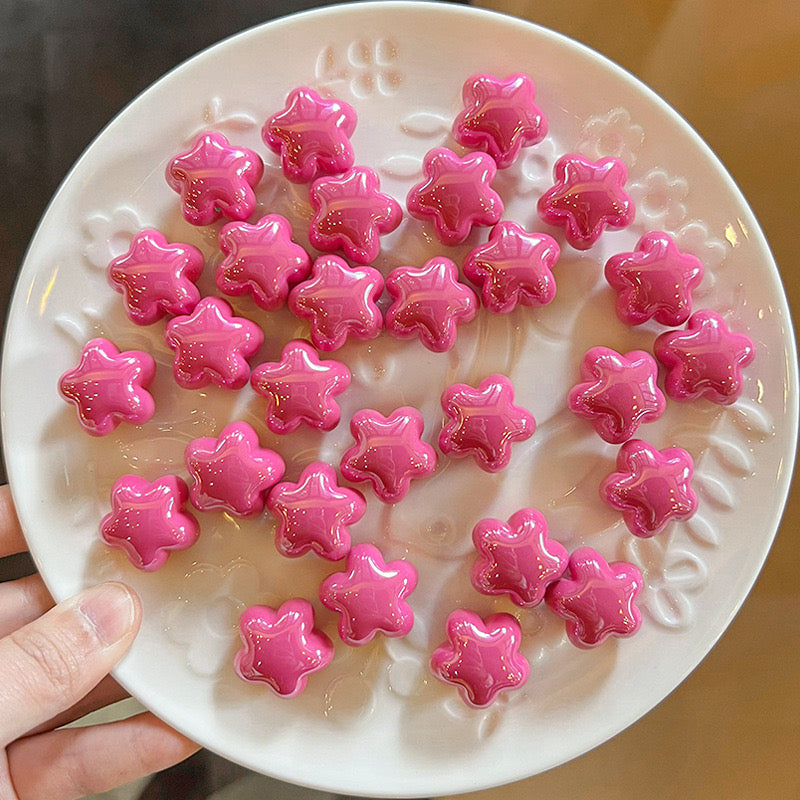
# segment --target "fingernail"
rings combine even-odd
[[[108,647],[116,643],[129,633],[134,623],[136,608],[132,593],[123,583],[109,582],[89,589],[80,600],[79,609],[92,627],[103,646]]]

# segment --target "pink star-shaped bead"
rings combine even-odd
[[[123,421],[136,425],[144,424],[152,417],[155,409],[153,397],[147,390],[155,375],[155,361],[149,354],[139,351],[120,352],[113,343],[103,338],[94,338],[83,347],[79,363],[76,367],[64,373],[59,380],[59,389],[62,397],[76,406],[80,424],[90,435],[101,436],[110,433]]]
[[[693,472],[693,461],[689,453],[680,447],[670,447],[660,450],[641,440],[630,440],[622,446],[617,456],[617,471],[606,477],[600,485],[600,496],[608,504],[621,512],[628,528],[635,535],[646,539],[660,532],[673,520],[685,521],[694,514],[698,506],[698,499],[691,487]]]
[[[513,404],[514,394],[513,386],[507,377],[495,374],[484,379],[477,388],[462,384],[453,384],[444,391],[440,402],[447,417],[439,436],[439,448],[445,454],[458,458],[472,455],[479,467],[488,472],[498,472],[508,465],[511,456],[510,447],[513,442],[527,440],[535,431],[535,420],[530,412]]]
[[[357,123],[356,113],[351,106],[340,100],[323,100],[315,90],[301,86],[288,95],[285,108],[268,118],[262,130],[262,137],[269,148],[281,157],[283,171],[287,178],[296,183],[306,183],[321,175],[342,173],[354,164],[354,155],[350,140]]]
[[[752,340],[745,335],[731,332],[720,315],[710,310],[701,310],[691,316],[685,331],[668,332],[660,335],[655,341],[654,350],[656,357],[668,370],[665,380],[665,390],[668,396],[678,401],[691,401],[703,397],[718,404],[727,405],[734,403],[741,395],[743,388],[742,369],[753,361],[755,350]]]
[[[435,148],[426,154],[422,166],[427,179],[411,188],[407,198],[407,207],[410,214],[419,220],[432,220],[437,235],[442,243],[448,245],[457,245],[465,240],[474,226],[489,226],[499,222],[503,212],[502,198],[491,188],[497,169],[494,159],[483,153],[473,153],[461,158],[447,148]]]
[[[288,557],[298,557],[311,550],[324,559],[337,562],[349,552],[351,544],[348,526],[359,521],[366,511],[366,503],[360,492],[338,485],[336,474],[331,466],[323,462],[314,462],[304,469],[297,483],[283,482],[274,487],[267,500],[267,506],[277,522],[275,545],[281,554]]]
[[[628,325],[639,325],[652,318],[663,325],[676,326],[685,323],[691,312],[692,301],[691,292],[702,282],[703,266],[699,259],[687,253],[680,252],[672,238],[667,233],[655,231],[643,235],[633,251],[612,256],[605,265],[605,276],[608,282],[617,293],[616,310],[618,317]]]
[[[401,266],[392,271],[386,281],[386,287],[394,300],[386,314],[386,327],[391,336],[400,339],[419,338],[423,345],[434,352],[443,352],[452,348],[455,343],[458,324],[471,321],[475,316],[479,301],[472,289],[458,281],[458,268],[450,258],[439,256],[431,259],[422,267]]]
[[[351,374],[348,368],[340,362],[333,360],[320,361],[312,347],[302,340],[293,340],[284,346],[280,362],[264,363],[254,369],[250,380],[255,392],[267,399],[266,424],[271,431],[278,434],[291,433],[303,423],[319,430],[332,430],[340,421],[340,409],[334,397],[344,391],[350,384]]]
[[[501,169],[510,166],[517,157],[521,149],[541,142],[547,134],[547,122],[542,112],[534,103],[535,87],[530,77],[524,74],[514,74],[504,80],[483,73],[468,78],[462,89],[464,110],[459,113],[453,124],[453,137],[460,145],[487,151]]]
[[[626,562],[615,562],[608,564],[602,556],[591,548],[583,547],[574,551],[570,557],[567,571],[563,577],[551,584],[546,593],[546,604],[558,615],[566,620],[566,630],[569,640],[578,647],[586,649],[599,645],[610,636],[625,637],[633,635],[641,626],[641,613],[634,603],[643,586],[643,578],[638,568]]]
[[[614,444],[619,444],[631,438],[641,423],[654,421],[662,416],[666,407],[666,399],[656,384],[658,368],[654,358],[644,351],[631,351],[624,356],[607,347],[593,347],[585,354],[580,367],[582,382],[572,388],[568,396],[568,405],[574,414],[590,421],[604,441]]]
[[[570,154],[560,157],[554,167],[555,185],[545,192],[538,201],[538,213],[546,223],[563,227],[568,243],[578,250],[586,250],[596,243],[605,228],[616,230],[624,228],[633,221],[635,214],[634,204],[625,190],[627,171],[625,164],[617,158],[609,157],[593,162],[577,154]]]
[[[199,535],[199,527],[195,517],[182,510],[188,499],[188,488],[183,480],[171,474],[152,482],[135,475],[124,475],[115,482],[111,492],[112,511],[103,518],[100,525],[100,534],[103,541],[111,547],[123,550],[131,563],[138,569],[149,572],[157,570],[164,565],[170,551],[186,549],[195,543]]]
[[[401,407],[387,417],[366,408],[353,415],[350,426],[355,443],[342,457],[340,467],[343,477],[354,482],[370,481],[378,496],[386,503],[396,503],[408,493],[412,479],[428,477],[435,469],[437,464],[436,451],[421,439],[424,423],[421,413],[412,407]]]
[[[325,668],[332,660],[334,651],[332,642],[325,634],[314,627],[314,614],[312,606],[306,600],[297,598],[286,601],[277,610],[267,606],[256,605],[248,608],[242,613],[239,622],[239,630],[243,646],[236,654],[234,662],[235,672],[245,681],[265,684],[279,696],[289,698],[297,696],[306,688],[308,676]]]
[[[390,196],[379,191],[380,183],[377,174],[371,169],[364,167],[354,167],[340,177],[323,177],[316,180],[310,188],[310,202],[314,211],[309,230],[309,242],[319,250],[330,252],[341,249],[352,261],[361,264],[370,264],[380,253],[380,235],[394,231],[403,219],[400,205]]]
[[[321,583],[319,595],[324,606],[340,614],[339,633],[342,640],[349,645],[358,646],[369,643],[379,631],[388,637],[401,637],[407,635],[413,626],[414,615],[406,600],[416,587],[417,575],[415,568],[408,562],[401,560],[386,563],[378,549],[370,544],[360,544],[353,547],[348,555],[346,572],[332,573]]]
[[[222,293],[231,296],[251,294],[256,304],[264,310],[271,311],[283,307],[291,286],[305,279],[311,271],[311,260],[304,248],[292,241],[292,230],[289,222],[281,215],[271,214],[263,217],[253,225],[243,222],[230,222],[222,228],[219,235],[220,248],[225,257],[219,265],[216,274],[216,284]]]
[[[207,297],[200,301],[191,315],[173,318],[168,324],[166,330],[166,342],[175,352],[173,371],[176,382],[185,389],[198,389],[213,383],[223,388],[240,389],[247,383],[250,376],[250,368],[246,359],[254,354],[263,342],[263,333],[258,325],[246,319],[234,316],[230,305],[221,298]]]
[[[204,260],[201,252],[191,245],[179,243],[170,244],[158,230],[146,229],[135,235],[127,252],[112,260],[107,268],[107,277],[113,288],[123,294],[127,314],[134,323],[141,325],[150,325],[166,315],[182,315],[190,313],[200,299],[200,293],[195,284],[203,271]]]
[[[519,651],[521,640],[521,629],[514,617],[506,613],[493,614],[484,619],[469,610],[458,609],[450,614],[446,624],[448,641],[434,651],[430,663],[433,674],[442,681],[456,686],[464,702],[473,708],[485,708],[492,703],[500,692],[518,688],[526,682],[529,674],[529,663]]]
[[[263,176],[263,163],[259,155],[248,149],[231,146],[224,135],[211,132],[199,135],[191,150],[180,154],[171,160],[166,169],[166,180],[170,187],[181,195],[183,216],[193,225],[207,225],[214,222],[222,216],[231,220],[243,220],[248,218],[255,210],[256,198],[253,190]]]
[[[194,481],[190,491],[191,502],[199,511],[222,510],[236,516],[244,517],[258,514],[264,510],[266,492],[283,476],[285,466],[281,457],[272,450],[260,447],[258,436],[251,426],[244,422],[234,422],[225,427],[218,437],[205,437],[192,440],[187,446],[185,452],[186,466]]]
[[[527,306],[540,306],[550,303],[556,295],[556,285],[552,270],[560,255],[560,248],[554,239],[547,234],[528,232],[514,222],[502,221],[492,229],[488,242],[478,246],[470,252],[463,264],[463,270],[466,277],[482,289],[483,304],[489,311],[499,314],[509,313],[519,304]]]
[[[483,519],[473,528],[472,539],[478,555],[471,572],[472,585],[480,592],[489,595],[508,595],[516,605],[529,608],[537,606],[544,598],[546,589],[549,584],[561,577],[567,567],[568,552],[560,543],[549,538],[546,520],[540,512],[531,508],[525,508],[512,515],[507,524],[497,519]]]
[[[376,303],[384,288],[384,279],[380,272],[370,266],[350,267],[341,257],[330,255],[318,258],[313,265],[311,278],[293,288],[289,296],[288,306],[296,317],[310,320],[310,339],[319,350],[332,351],[341,347],[349,336],[362,340],[376,338],[383,325],[383,317]]]

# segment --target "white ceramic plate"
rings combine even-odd
[[[207,50],[157,83],[114,120],[75,166],[46,213],[23,266],[7,330],[2,387],[3,429],[9,472],[22,523],[39,569],[57,600],[106,577],[129,581],[144,598],[144,628],[116,675],[126,688],[161,717],[213,751],[269,775],[333,791],[387,796],[443,794],[482,788],[534,774],[584,752],[627,726],[665,697],[703,658],[738,610],[766,556],[786,497],[796,442],[797,378],[792,330],[778,274],[758,225],[736,187],[704,144],[663,102],[617,67],[573,42],[524,22],[462,7],[387,2],[331,8],[272,22]],[[289,561],[276,554],[269,520],[241,523],[219,514],[201,514],[202,539],[156,574],[141,574],[97,539],[112,482],[124,472],[184,474],[182,451],[191,438],[216,434],[230,419],[247,419],[287,460],[289,480],[316,457],[336,464],[349,439],[346,421],[330,434],[300,432],[280,439],[265,431],[260,400],[250,392],[180,391],[172,381],[162,322],[144,330],[126,321],[119,296],[107,286],[103,268],[141,226],[156,226],[171,240],[195,243],[209,257],[203,287],[212,293],[218,226],[196,230],[182,220],[176,196],[163,181],[164,165],[202,130],[214,129],[265,155],[268,167],[258,191],[260,211],[285,213],[306,244],[307,188],[288,185],[260,140],[260,125],[294,87],[307,84],[352,103],[360,118],[353,140],[358,162],[378,169],[385,190],[404,200],[427,150],[447,142],[465,78],[480,71],[503,75],[522,70],[532,76],[552,133],[497,179],[508,218],[542,230],[534,204],[551,179],[552,162],[564,151],[623,157],[638,216],[630,230],[606,233],[595,248],[581,255],[565,245],[556,273],[559,294],[551,306],[494,318],[483,310],[446,355],[387,338],[347,346],[337,354],[354,372],[353,386],[341,398],[344,419],[365,405],[387,413],[403,403],[422,409],[430,442],[441,424],[439,392],[452,381],[475,382],[495,370],[512,376],[519,403],[534,411],[539,427],[531,441],[516,446],[510,468],[491,477],[470,461],[447,462],[396,507],[383,506],[367,488],[368,516],[351,530],[356,541],[375,541],[389,558],[408,557],[420,570],[419,588],[411,598],[418,622],[406,640],[379,639],[359,650],[337,643],[334,664],[311,679],[304,695],[289,702],[239,680],[232,671],[237,615],[246,604],[315,597],[320,580],[337,567],[311,556]],[[694,305],[715,309],[755,340],[757,351],[741,400],[731,407],[670,404],[666,416],[640,433],[655,445],[681,444],[695,456],[700,509],[695,518],[650,540],[636,540],[598,497],[597,484],[613,468],[616,451],[566,409],[565,397],[588,347],[651,348],[657,327],[629,329],[617,320],[601,268],[609,254],[629,249],[649,229],[665,229],[706,262],[707,276]],[[505,601],[480,596],[469,585],[471,527],[484,515],[505,518],[527,504],[544,511],[553,535],[571,549],[587,543],[611,559],[632,559],[645,573],[644,626],[635,638],[580,652],[566,641],[561,623],[545,609],[521,612]],[[485,711],[471,710],[426,671],[429,654],[444,638],[444,619],[459,605],[484,613],[503,609],[520,617],[532,673],[526,686]],[[80,431],[73,409],[58,399],[57,377],[76,362],[83,342],[104,334],[122,349],[145,348],[157,357],[156,417],[146,426],[95,439]],[[417,263],[440,251],[426,226],[408,219],[385,242],[378,269]],[[234,307],[263,325],[267,338],[259,360],[276,359],[284,341],[306,331],[289,313],[266,314],[244,299]],[[316,603],[319,626],[335,637],[335,616]],[[486,231],[448,253],[459,261]]]

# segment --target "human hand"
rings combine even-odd
[[[59,727],[127,696],[108,673],[130,646],[140,627],[142,607],[136,594],[122,583],[103,583],[55,606],[39,575],[0,584],[0,741],[6,756],[0,763],[0,800],[71,800],[112,788],[175,764],[194,752],[198,747],[147,712],[124,720],[80,728]],[[25,550],[25,545],[7,485],[0,487],[0,558]]]

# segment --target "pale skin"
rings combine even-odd
[[[196,745],[147,712],[124,720],[80,728],[59,727],[127,696],[108,673],[130,648],[141,624],[141,603],[133,591],[123,584],[114,582],[93,587],[55,606],[40,577],[36,575],[0,584],[0,740],[5,752],[0,764],[0,800],[71,800],[107,790],[176,764],[198,750]],[[26,547],[7,485],[0,487],[0,558],[24,551]]]

